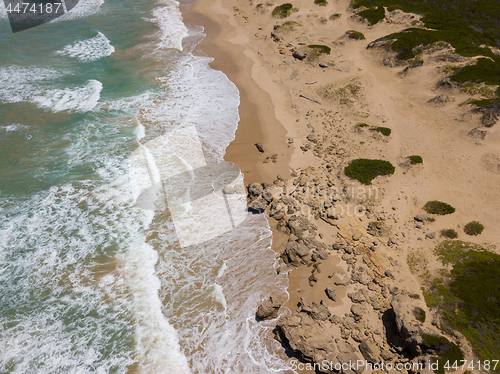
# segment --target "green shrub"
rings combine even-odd
[[[365,38],[364,34],[358,31],[352,30],[350,30],[346,32],[348,34],[350,38],[357,40],[364,40]]]
[[[308,45],[309,48],[317,50],[319,54],[330,54],[331,52],[331,48],[325,45]]]
[[[345,175],[352,179],[357,180],[366,185],[370,185],[372,180],[378,176],[383,175],[391,175],[395,172],[395,168],[390,162],[382,160],[366,159],[357,159],[352,161],[345,169]]]
[[[285,18],[289,16],[290,15],[293,8],[292,4],[288,3],[286,3],[279,6],[275,7],[273,11],[272,12],[272,16],[278,18]]]
[[[365,123],[358,123],[356,126],[360,128],[370,127],[369,126],[369,125]]]
[[[381,133],[385,136],[389,136],[391,134],[392,130],[390,128],[384,127],[373,127],[369,130],[379,132]]]
[[[374,25],[385,18],[385,12],[384,7],[380,6],[379,7],[375,7],[364,10],[357,13],[357,15],[358,15],[364,18],[372,25]]]
[[[455,239],[458,237],[458,233],[453,229],[443,229],[441,232],[441,236],[444,237],[451,239]]]
[[[468,235],[472,235],[476,236],[480,234],[481,234],[484,229],[484,227],[480,222],[476,221],[472,221],[468,223],[467,223],[464,228],[464,232]]]
[[[341,14],[337,13],[334,14],[329,17],[330,20],[335,20],[341,17]]]
[[[426,319],[426,314],[424,310],[423,309],[419,307],[415,307],[413,310],[413,313],[416,319],[421,322],[424,323]]]
[[[454,208],[450,205],[446,203],[438,201],[430,201],[425,204],[424,208],[427,213],[434,214],[442,215],[451,214],[455,212],[455,208]]]
[[[316,0],[313,2],[317,5],[322,6],[326,6],[328,4],[326,0]]]
[[[415,155],[411,155],[413,156],[409,156],[410,163],[413,164],[422,164],[423,162],[423,160],[421,156]]]
[[[413,299],[420,299],[420,295],[418,294],[410,294],[409,297]]]
[[[436,356],[431,357],[433,361],[438,362],[438,368],[434,373],[440,374],[444,374],[445,370],[444,366],[445,366],[447,362],[450,367],[454,361],[460,363],[464,358],[463,354],[459,347],[455,344],[444,337],[435,336],[433,335],[423,334],[422,337],[423,343],[433,350]]]

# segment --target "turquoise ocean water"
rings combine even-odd
[[[276,275],[276,254],[269,249],[272,236],[264,216],[248,216],[233,230],[221,233],[185,215],[183,235],[189,239],[183,246],[170,210],[148,210],[136,204],[137,177],[131,176],[131,154],[171,133],[194,128],[207,163],[222,163],[224,153],[237,128],[238,89],[220,72],[209,69],[210,58],[190,53],[203,35],[201,27],[183,25],[178,2],[167,0],[160,2],[81,0],[76,8],[54,22],[13,35],[2,5],[0,15],[0,373],[256,373],[283,372],[288,362],[278,344],[272,338],[273,323],[256,323],[254,315],[257,304],[271,293],[286,296],[286,275]],[[203,204],[215,227],[221,214],[217,205]]]

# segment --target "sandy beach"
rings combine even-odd
[[[442,55],[454,55],[448,46],[429,48],[421,57],[423,63],[413,66],[401,64],[384,49],[370,44],[379,38],[419,23],[419,16],[396,11],[386,13],[386,19],[373,27],[354,15],[347,0],[331,1],[325,7],[303,0],[293,1],[294,11],[286,18],[275,18],[270,14],[276,5],[242,1],[199,0],[183,9],[186,24],[203,24],[207,36],[198,47],[199,52],[215,58],[210,67],[223,71],[240,91],[240,121],[235,139],[227,150],[226,159],[239,165],[245,176],[245,183],[270,184],[256,187],[255,198],[267,191],[275,197],[266,209],[273,232],[273,248],[288,264],[290,298],[281,310],[284,314],[294,312],[303,297],[330,315],[328,324],[322,323],[323,331],[337,343],[336,351],[367,359],[363,349],[357,347],[367,341],[377,348],[376,359],[399,361],[398,353],[385,339],[383,317],[395,298],[411,295],[413,305],[425,311],[428,317],[421,327],[429,332],[444,335],[459,346],[467,357],[471,357],[471,347],[461,334],[441,331],[436,326],[441,318],[427,307],[421,290],[422,278],[410,266],[427,267],[431,273],[439,271],[438,260],[432,251],[442,239],[440,230],[455,229],[460,239],[479,244],[500,242],[496,228],[500,180],[499,127],[481,125],[481,114],[462,104],[471,98],[482,98],[478,92],[467,92],[443,80],[450,62]],[[394,175],[374,178],[372,185],[366,186],[345,176],[344,169],[350,161],[358,158],[387,160],[395,167]],[[455,213],[431,220],[414,218],[425,213],[423,206],[430,200],[445,201],[457,209]],[[467,236],[462,227],[471,220],[481,221],[485,228],[480,236]],[[306,244],[308,253],[294,261],[287,254],[296,242]],[[411,154],[421,156],[424,163],[412,165],[408,158]],[[377,127],[391,128],[390,136],[377,131]],[[453,63],[458,66],[469,61],[458,56]],[[361,32],[366,39],[358,40],[351,30]],[[329,46],[326,54],[320,49],[308,46]],[[326,288],[332,289],[336,296],[329,298]],[[259,152],[255,143],[261,143],[263,152]],[[304,302],[299,309],[307,310]]]

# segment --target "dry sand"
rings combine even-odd
[[[446,48],[429,51],[423,57],[424,65],[405,70],[405,66],[397,66],[387,53],[378,48],[366,48],[370,43],[385,35],[402,30],[418,22],[418,17],[396,12],[388,19],[372,27],[353,16],[347,0],[329,1],[327,6],[318,6],[311,0],[299,0],[292,3],[298,10],[285,19],[272,18],[271,13],[274,6],[243,0],[198,0],[194,5],[183,8],[187,23],[204,25],[207,37],[198,47],[206,54],[215,58],[211,66],[224,72],[240,91],[240,123],[234,141],[227,150],[226,158],[241,166],[247,182],[273,182],[279,174],[291,192],[294,177],[310,166],[311,180],[315,175],[329,179],[337,186],[356,188],[361,184],[344,177],[343,170],[350,160],[357,158],[377,158],[390,161],[397,169],[394,175],[375,179],[376,196],[370,199],[344,199],[343,203],[368,205],[370,212],[361,216],[345,213],[335,226],[313,219],[325,243],[341,240],[358,248],[378,242],[377,250],[373,255],[381,271],[391,269],[395,279],[387,279],[387,283],[409,293],[421,295],[419,279],[411,273],[407,263],[408,254],[414,252],[417,258],[426,258],[434,269],[432,250],[440,240],[439,230],[455,228],[461,239],[479,243],[498,244],[497,213],[500,197],[500,126],[480,128],[480,114],[472,114],[470,106],[460,104],[472,97],[456,88],[436,86],[445,75],[444,67],[457,62],[449,62],[442,55],[451,53]],[[293,311],[301,295],[307,294],[308,301],[326,300],[332,314],[342,315],[349,310],[351,303],[344,295],[356,288],[339,288],[337,303],[325,298],[324,289],[330,283],[329,272],[347,271],[338,254],[328,260],[314,287],[309,286],[310,268],[304,266],[289,273],[290,282],[288,308]],[[433,223],[418,223],[413,218],[429,200],[445,201],[456,208],[455,214],[438,217]],[[302,60],[292,57],[292,50],[311,52],[309,43],[331,46],[331,54]],[[486,227],[482,235],[470,238],[463,231],[463,225],[472,220],[479,220]],[[289,238],[276,229],[276,220],[269,218],[275,233],[273,247],[281,253]],[[379,238],[367,234],[367,223],[377,219],[384,221],[385,231]],[[361,122],[393,129],[389,137],[355,125]],[[352,40],[345,35],[348,30],[356,30],[365,34],[366,40]],[[410,155],[422,155],[423,165],[409,166],[407,160]],[[437,94],[446,99],[440,103],[429,103]],[[262,143],[265,151],[260,154],[253,143]],[[358,232],[362,238],[354,243],[351,236]],[[312,133],[319,139],[312,142],[305,138]],[[425,238],[431,232],[437,232],[436,238]],[[265,160],[277,154],[276,162]],[[478,127],[476,136],[468,133]],[[337,12],[341,18],[330,19]],[[327,164],[333,167],[327,172],[325,168]],[[427,309],[422,300],[419,305]],[[389,239],[395,244],[387,245]]]

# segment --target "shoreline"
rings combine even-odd
[[[268,93],[260,88],[251,76],[252,66],[256,63],[245,55],[245,48],[240,44],[231,42],[230,37],[232,29],[224,20],[225,16],[215,14],[210,4],[204,4],[202,0],[194,3],[181,6],[184,22],[189,25],[203,25],[205,36],[194,51],[215,59],[209,64],[212,69],[222,71],[238,89],[240,97],[239,114],[240,118],[234,139],[226,149],[225,160],[232,162],[239,166],[245,178],[245,184],[265,182],[271,183],[279,172],[285,178],[289,178],[289,160],[292,148],[284,146],[286,131],[282,124],[277,120],[274,114],[275,109]],[[263,161],[274,153],[279,154],[277,161],[270,167],[261,167]],[[255,144],[262,144],[265,152],[259,152]]]

